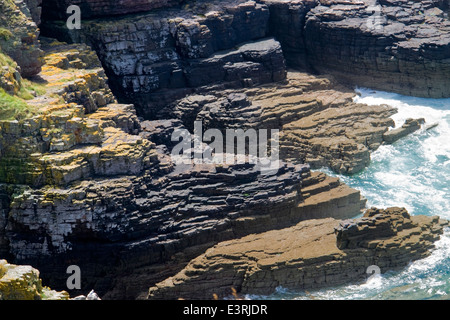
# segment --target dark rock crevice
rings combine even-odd
[[[299,2],[284,2],[273,0],[261,0],[261,2],[267,5],[270,12],[269,23],[269,34],[275,37],[281,44],[286,61],[287,66],[293,68],[307,71],[313,73],[317,73],[313,65],[308,60],[309,55],[305,35],[305,27],[307,20],[307,16],[311,9],[320,4],[317,0],[311,0]]]

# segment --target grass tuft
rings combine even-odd
[[[3,88],[0,88],[0,120],[18,120],[26,118],[32,116],[34,113],[34,108],[26,103],[26,101],[20,97],[8,94]]]

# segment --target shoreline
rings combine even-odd
[[[381,262],[381,271],[405,265],[407,260],[425,257],[444,229],[438,218],[412,216],[399,208],[401,201],[385,211],[367,210],[364,194],[336,177],[312,170],[326,166],[338,174],[355,174],[370,171],[371,155],[386,144],[399,143],[428,126],[430,135],[441,127],[412,115],[395,122],[395,108],[386,104],[372,105],[361,102],[355,84],[429,97],[447,96],[449,32],[448,0],[434,0],[423,3],[385,1],[377,7],[382,18],[380,29],[367,25],[369,3],[313,0],[295,1],[260,0],[192,1],[187,4],[164,0],[144,7],[127,0],[119,8],[94,0],[84,0],[82,29],[68,30],[58,9],[62,4],[49,0],[14,3],[0,0],[4,16],[0,17],[0,258],[18,265],[30,264],[41,271],[42,281],[57,290],[66,290],[67,266],[76,265],[83,273],[82,288],[70,290],[70,297],[95,289],[103,299],[145,299],[151,286],[156,297],[170,291],[177,281],[187,296],[196,273],[207,278],[193,294],[211,294],[215,278],[208,279],[211,266],[226,274],[221,296],[236,282],[240,290],[274,290],[277,282],[301,285],[331,284],[364,276],[367,263]],[[172,157],[172,130],[191,132],[196,121],[201,121],[204,128],[219,131],[261,128],[280,130],[279,153],[282,163],[270,177],[251,164],[177,164]],[[317,256],[295,240],[302,237],[301,228],[311,230],[312,244],[323,252]],[[384,172],[388,188],[405,182],[409,177],[404,173]],[[225,256],[214,263],[213,249],[233,247],[235,260]],[[293,253],[285,261],[263,248],[274,244],[279,240],[278,254]],[[305,270],[313,275],[299,279],[294,271],[305,261],[311,264]],[[237,253],[242,240],[248,248],[247,254]],[[404,255],[395,263],[396,247]],[[347,221],[365,211],[367,216]],[[357,270],[351,269],[352,262],[358,264]],[[446,154],[430,156],[445,158]]]

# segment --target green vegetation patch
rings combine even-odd
[[[9,30],[5,28],[0,27],[0,39],[4,39],[2,40],[7,41],[12,37],[13,37],[13,33]]]
[[[16,62],[11,58],[5,54],[1,52],[1,47],[0,50],[0,67],[7,66],[11,67],[16,68],[17,66]],[[1,31],[1,27],[0,29]]]
[[[27,104],[25,100],[17,96],[11,95],[6,92],[3,88],[0,88],[0,120],[18,120],[30,117],[36,112],[33,107]]]

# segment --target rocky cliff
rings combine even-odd
[[[43,28],[67,40],[88,43],[96,50],[110,80],[111,87],[121,101],[135,104],[138,115],[150,120],[179,118],[187,128],[191,129],[195,120],[207,121],[219,129],[243,119],[252,119],[240,127],[283,128],[282,156],[284,160],[310,164],[314,168],[327,166],[340,173],[353,173],[361,171],[370,161],[370,152],[384,142],[392,143],[404,134],[418,129],[419,119],[411,120],[399,133],[387,132],[394,124],[387,109],[369,110],[351,103],[354,94],[351,89],[336,85],[343,83],[393,91],[411,95],[439,97],[448,95],[445,83],[448,76],[448,40],[444,31],[448,23],[445,1],[438,1],[416,4],[407,1],[397,4],[386,1],[379,4],[354,1],[342,3],[338,1],[192,1],[185,5],[153,12],[142,8],[142,12],[136,15],[84,21],[82,29],[68,32],[58,21],[45,20]],[[323,73],[322,77],[330,80],[317,80],[312,77],[287,76],[288,67]],[[226,102],[224,96],[240,91],[249,97],[240,97],[241,102]],[[361,120],[337,115],[344,108],[354,115],[360,112]],[[264,84],[269,84],[273,90],[283,90],[269,98]],[[205,108],[221,113],[205,117]],[[426,26],[427,36],[421,35],[419,26]],[[219,117],[227,117],[235,120],[223,122]],[[348,132],[331,127],[349,127]],[[413,42],[402,39],[406,33]],[[289,84],[273,85],[287,80]]]
[[[448,16],[448,1],[437,0],[433,1],[382,1],[352,2],[348,4],[319,5],[309,12],[304,32],[306,47],[309,52],[308,61],[317,70],[331,72],[343,80],[362,86],[410,95],[435,98],[450,97],[450,92],[446,84],[449,74],[450,22]]]
[[[84,20],[82,30],[68,32],[59,21],[46,20],[42,28],[67,40],[91,43],[99,54],[116,92],[124,92],[122,99],[138,104],[138,112],[149,117],[155,117],[154,109],[201,86],[224,81],[235,87],[267,82],[270,76],[259,76],[267,72],[267,64],[245,55],[238,58],[239,52],[231,52],[245,42],[262,39],[269,36],[274,37],[280,44],[288,66],[311,71],[335,75],[342,82],[405,94],[437,98],[450,96],[446,83],[449,73],[449,36],[448,1],[440,0],[422,2],[406,1],[321,1],[317,0],[291,1],[264,0],[258,1],[202,1],[198,0],[170,9],[162,9],[157,12],[148,12],[148,7],[136,5],[133,10],[142,12],[137,15],[102,19],[100,24],[94,20]],[[282,79],[281,63],[273,63],[272,79]],[[98,1],[84,1],[94,7],[98,6]],[[218,69],[216,61],[219,57],[223,59]],[[128,3],[116,8],[127,10]],[[265,56],[266,61],[280,58]],[[49,7],[48,12],[62,13]],[[103,16],[110,14],[105,8]]]
[[[436,217],[411,216],[402,208],[390,208],[385,210],[373,209],[367,210],[361,219],[338,221],[331,218],[305,221],[290,228],[279,231],[271,231],[238,239],[220,243],[209,249],[202,255],[193,260],[178,274],[150,288],[148,299],[175,299],[180,298],[203,299],[212,299],[214,294],[220,297],[231,295],[233,287],[238,294],[259,294],[266,295],[272,293],[280,286],[287,289],[302,290],[364,280],[367,276],[366,270],[371,266],[377,266],[383,273],[387,270],[403,267],[413,260],[422,258],[428,255],[434,241],[443,231],[443,227],[449,223]]]
[[[106,78],[95,55],[85,46],[69,45],[48,39],[41,39],[45,63],[39,77],[45,82],[42,93],[27,101],[34,115],[20,120],[4,120],[0,122],[2,135],[1,179],[2,213],[1,220],[1,254],[10,258],[16,263],[27,263],[39,268],[44,278],[53,287],[60,289],[66,278],[65,268],[71,264],[80,265],[85,278],[83,290],[93,288],[107,298],[133,298],[146,291],[149,286],[176,272],[206,248],[217,242],[252,233],[282,228],[313,217],[348,218],[358,214],[365,203],[359,192],[323,174],[312,173],[307,165],[283,164],[274,175],[262,175],[256,165],[175,165],[168,154],[167,133],[184,124],[174,122],[164,130],[164,121],[139,121],[131,105],[117,104],[106,83]]]
[[[1,4],[12,13],[25,17],[18,28],[13,20],[0,21],[4,25],[1,60],[0,126],[0,255],[13,263],[30,264],[40,269],[42,278],[54,288],[64,290],[67,265],[78,264],[83,272],[83,292],[94,288],[104,298],[128,298],[145,297],[149,287],[174,275],[208,248],[220,242],[260,233],[292,227],[305,220],[326,218],[345,219],[357,216],[366,205],[361,193],[324,174],[309,169],[328,166],[341,173],[359,172],[368,164],[370,152],[383,143],[389,143],[419,128],[420,120],[410,120],[394,132],[390,116],[396,111],[387,106],[371,107],[354,103],[352,89],[340,84],[339,68],[330,69],[337,77],[288,70],[287,65],[328,71],[328,66],[320,67],[320,56],[311,64],[311,50],[315,45],[305,32],[328,17],[321,9],[348,13],[347,6],[358,7],[356,3],[301,1],[194,1],[181,5],[176,1],[124,2],[120,7],[108,1],[78,1],[84,15],[81,30],[66,31],[65,22],[49,20],[64,17],[63,2],[44,0],[41,27],[46,34],[78,42],[70,45],[50,38],[37,38],[40,8],[40,1],[13,2],[2,0]],[[170,157],[170,136],[175,128],[192,130],[194,120],[201,120],[206,128],[281,129],[281,156],[285,161],[273,175],[263,175],[257,165],[176,164]],[[405,259],[423,257],[440,229],[426,242],[416,238],[425,248],[418,254],[406,247]],[[435,71],[436,79],[440,79],[442,71]],[[423,58],[433,51],[422,51]],[[346,37],[337,41],[344,46]],[[20,34],[30,30],[28,38]],[[329,39],[330,48],[334,48],[333,39]],[[430,3],[440,8],[444,3]],[[357,70],[348,63],[347,70]],[[414,76],[419,82],[426,78]]]
[[[20,67],[19,73],[25,77],[29,77],[37,74],[41,69],[42,62],[40,58],[42,53],[39,46],[38,37],[40,32],[34,20],[33,22],[33,15],[24,1],[17,1],[5,0],[0,2],[0,12],[2,13],[0,17],[0,43],[1,51],[5,53],[13,59]]]

